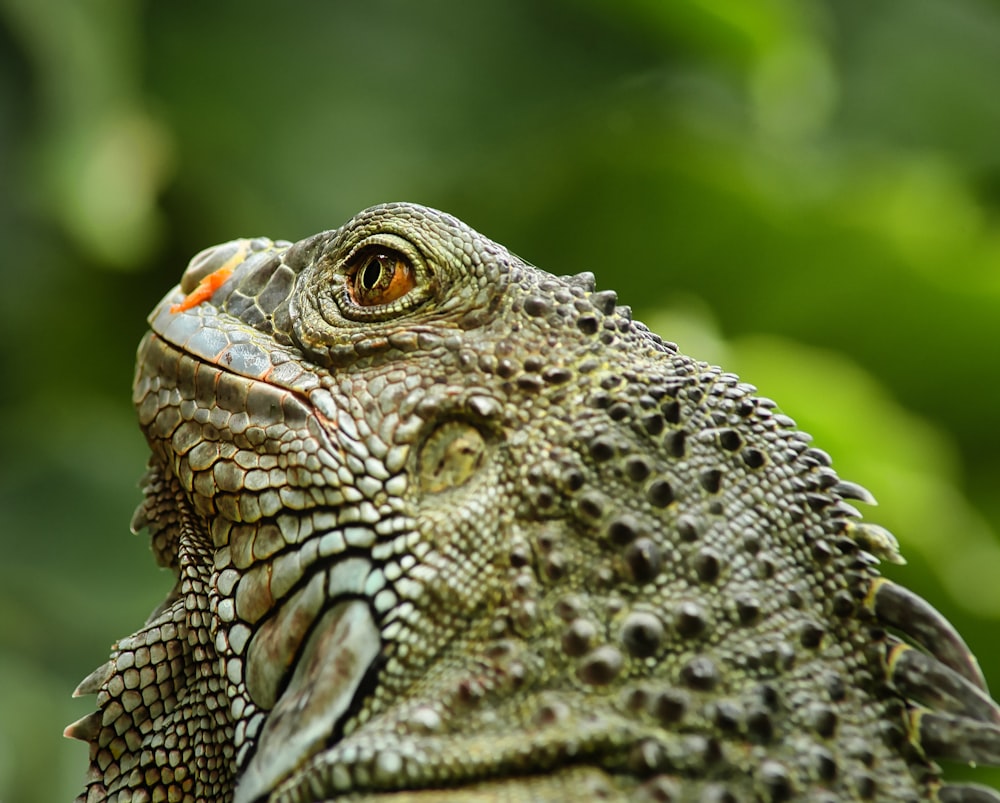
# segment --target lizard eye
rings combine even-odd
[[[356,304],[363,307],[383,306],[398,300],[415,288],[416,282],[415,272],[409,259],[401,253],[384,247],[373,247],[361,250],[352,260],[348,268],[347,287],[351,300]]]

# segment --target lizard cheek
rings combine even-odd
[[[247,690],[255,704],[266,711],[274,708],[283,684],[296,665],[298,656],[328,600],[345,595],[361,595],[372,569],[371,563],[361,556],[339,559],[328,571],[315,573],[307,584],[282,603],[275,614],[265,619],[250,640],[246,657],[246,680]],[[249,583],[247,589],[256,599],[265,595]]]
[[[381,648],[380,634],[367,601],[348,599],[337,603],[321,617],[299,657],[291,679],[268,716],[260,735],[256,752],[239,779],[233,803],[249,803],[265,798],[281,781],[323,749],[348,710]]]

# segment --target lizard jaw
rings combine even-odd
[[[381,646],[380,634],[367,602],[359,599],[349,599],[338,604],[324,614],[304,648],[288,685],[267,717],[259,738],[256,751],[238,781],[233,803],[250,803],[267,798],[271,790],[324,748],[351,704],[368,671],[378,656]]]

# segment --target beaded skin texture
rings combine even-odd
[[[201,252],[155,311],[139,351],[133,399],[152,453],[133,529],[148,531],[155,560],[177,578],[168,598],[77,690],[97,695],[97,711],[66,729],[89,744],[91,764],[80,801],[557,801],[561,800],[712,801],[1000,801],[1000,795],[982,786],[946,782],[935,760],[1000,764],[1000,716],[969,650],[948,622],[922,599],[878,574],[879,560],[900,561],[894,537],[862,519],[851,502],[872,502],[869,492],[835,474],[830,458],[768,400],[730,373],[686,356],[638,322],[587,274],[559,278],[535,268],[446,214],[410,204],[388,204],[363,211],[342,227],[298,242],[241,239]]]

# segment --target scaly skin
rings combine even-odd
[[[866,491],[837,477],[824,453],[737,377],[683,355],[635,321],[610,292],[594,292],[592,276],[555,277],[535,269],[446,214],[395,203],[364,211],[341,228],[299,242],[237,241],[202,253],[150,318],[152,330],[139,347],[134,399],[152,451],[145,498],[133,526],[148,528],[157,560],[177,574],[177,587],[139,632],[117,643],[110,662],[82,682],[79,692],[97,692],[99,710],[66,730],[91,744],[92,765],[82,800],[284,801],[771,800],[1000,800],[990,789],[944,784],[932,759],[1000,762],[1000,712],[986,694],[975,661],[949,625],[923,601],[878,576],[876,558],[899,559],[891,535],[862,521],[846,499],[871,501]]]

